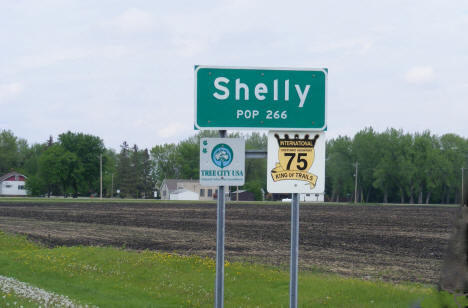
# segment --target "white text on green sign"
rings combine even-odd
[[[199,67],[196,70],[196,104],[195,127],[203,129],[236,128],[279,128],[292,129],[299,128],[320,130],[326,128],[326,89],[327,73],[326,69],[313,70],[263,69]]]

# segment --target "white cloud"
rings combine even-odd
[[[120,15],[104,23],[104,25],[112,27],[126,33],[130,33],[145,32],[150,30],[154,28],[155,24],[155,19],[153,15],[143,10],[135,8],[128,9]]]
[[[176,49],[177,54],[184,57],[189,57],[197,55],[206,50],[206,46],[207,46],[206,42],[202,42],[202,40],[190,39],[185,39],[181,37],[175,37],[172,41]]]
[[[405,79],[408,83],[417,84],[425,84],[430,83],[435,80],[435,74],[434,69],[430,66],[415,66],[408,70],[405,75]]]
[[[333,52],[344,52],[347,54],[355,54],[364,55],[368,53],[372,48],[374,44],[372,40],[365,38],[356,38],[354,39],[348,39],[333,41],[328,41],[326,40],[322,41],[318,41],[308,47],[308,50],[312,52],[326,53]]]
[[[169,138],[173,137],[177,135],[186,129],[186,125],[176,122],[174,122],[158,130],[157,134],[161,137],[164,138]]]
[[[63,61],[76,60],[88,57],[92,54],[92,50],[88,48],[56,48],[54,49],[36,53],[21,57],[19,61],[19,67],[22,69],[32,69],[50,66]]]
[[[0,103],[4,100],[10,99],[15,97],[20,94],[23,90],[23,88],[24,88],[22,84],[18,82],[13,82],[15,83],[0,84]]]
[[[20,57],[15,65],[19,71],[24,70],[36,69],[55,65],[63,62],[66,65],[71,65],[65,62],[79,61],[88,58],[97,57],[114,60],[127,56],[130,52],[130,48],[122,44],[111,44],[107,45],[82,47],[56,47]]]

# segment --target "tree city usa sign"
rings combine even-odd
[[[217,186],[221,185],[240,186],[244,185],[245,177],[245,143],[244,139],[236,138],[201,138],[200,143],[200,184],[203,186]]]
[[[326,69],[297,69],[241,68],[217,67],[195,66],[195,128],[200,129],[266,129],[303,130],[326,130],[326,97],[327,77],[328,73]]]

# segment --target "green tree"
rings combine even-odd
[[[49,197],[51,193],[56,192],[59,187],[62,193],[66,195],[72,192],[76,195],[78,192],[78,185],[81,180],[80,177],[82,170],[80,162],[77,155],[66,150],[60,144],[55,144],[48,148],[41,156],[39,160],[39,172],[47,188]]]
[[[141,154],[136,144],[135,144],[130,152],[130,156],[131,166],[129,176],[131,180],[132,185],[131,186],[130,194],[135,198],[139,198],[143,189],[142,186],[142,181],[141,177],[142,169],[141,158]]]
[[[263,199],[263,195],[262,191],[263,187],[264,184],[260,181],[252,180],[253,181],[246,182],[245,186],[244,184],[244,189],[253,193],[254,195],[255,201],[262,201]]]
[[[115,191],[117,175],[117,155],[113,149],[105,149],[103,156],[103,195],[110,197],[115,196]]]
[[[354,173],[352,154],[352,142],[350,138],[345,136],[341,136],[327,142],[326,151],[326,193],[330,200],[339,202],[344,198],[348,198],[353,194],[354,188],[353,171]]]
[[[154,190],[155,181],[154,176],[153,170],[154,168],[154,163],[151,158],[148,149],[144,149],[141,153],[141,173],[140,177],[141,177],[142,190],[145,198],[152,198],[152,193]]]
[[[121,146],[121,152],[115,157],[116,161],[116,187],[119,187],[121,197],[129,197],[138,198],[142,197],[147,198],[151,197],[155,182],[154,177],[154,164],[149,153],[148,149],[140,150],[136,144],[131,149],[125,140]]]
[[[266,150],[267,148],[268,139],[266,134],[262,134],[255,132],[251,133],[253,134],[248,135],[245,137],[246,141],[246,149],[249,150]]]
[[[267,167],[267,158],[246,158],[245,163],[245,179],[246,183],[243,188],[254,193],[256,200],[262,200],[262,194],[261,189],[266,190],[268,172]],[[245,146],[246,150],[254,150],[267,151],[267,146],[268,141],[266,135],[254,132],[252,134],[244,136],[245,140]]]
[[[45,144],[33,144],[33,145],[22,150],[23,154],[23,159],[22,157],[23,162],[18,171],[22,173],[29,177],[30,176],[38,175],[39,169],[39,158],[42,154],[47,148]]]
[[[423,175],[425,179],[426,193],[425,203],[429,204],[433,193],[437,191],[440,187],[442,183],[443,174],[448,168],[447,161],[443,159],[443,155],[441,150],[441,146],[438,137],[431,135],[430,138],[430,145],[426,152],[425,161],[425,167],[423,170]]]
[[[379,135],[379,146],[384,150],[374,172],[374,186],[383,192],[383,203],[389,203],[389,195],[392,189],[396,189],[400,195],[400,203],[404,203],[406,191],[406,186],[409,185],[412,171],[410,160],[410,154],[408,146],[411,146],[412,141],[410,136],[405,136],[402,130],[390,129]],[[395,195],[391,199],[395,200]]]
[[[124,198],[126,197],[130,197],[135,190],[135,184],[132,179],[132,166],[130,150],[128,143],[124,141],[121,146],[121,150],[117,157],[117,186],[120,190],[120,196]]]
[[[73,133],[69,131],[59,135],[59,142],[65,150],[75,154],[80,164],[80,174],[75,177],[79,178],[81,182],[74,184],[81,193],[87,195],[99,191],[100,167],[100,155],[104,153],[104,145],[102,140],[98,137],[81,133]],[[105,166],[105,155],[102,162]]]
[[[364,200],[361,201],[369,202],[373,191],[374,174],[376,166],[378,165],[383,153],[383,150],[381,146],[378,142],[378,135],[371,127],[363,129],[355,135],[352,141],[352,159],[354,163],[358,162],[358,182],[359,184],[358,189],[364,196]],[[358,191],[358,201],[361,194]]]
[[[418,196],[418,203],[423,204],[423,195],[426,191],[426,200],[430,200],[430,189],[435,185],[434,179],[427,178],[433,173],[430,169],[435,168],[439,168],[439,166],[433,164],[437,162],[437,147],[435,144],[435,139],[428,130],[422,133],[416,133],[414,137],[414,150],[413,163],[416,169],[415,179],[416,189]]]
[[[199,142],[194,142],[190,140],[185,140],[178,144],[175,150],[175,163],[177,172],[176,175],[178,178],[191,179],[199,179],[199,168],[200,150],[200,146]]]
[[[396,176],[396,183],[395,183],[398,188],[400,195],[400,203],[405,203],[405,196],[409,196],[409,202],[414,204],[414,179],[417,171],[413,163],[414,152],[413,145],[413,139],[412,135],[408,134],[404,134],[401,132],[398,142],[397,146],[398,148],[398,152],[396,164],[397,169]]]
[[[152,148],[150,152],[152,158],[154,162],[154,170],[156,181],[160,185],[164,179],[175,179],[178,175],[178,170],[176,164],[176,144],[165,144],[163,145],[157,145]]]
[[[40,196],[48,192],[48,187],[47,183],[44,183],[43,178],[38,175],[30,175],[26,180],[25,187],[28,193],[28,195],[35,196]]]
[[[27,176],[25,187],[29,195],[37,196],[42,195],[48,192],[47,186],[43,179],[40,175],[39,170],[39,160],[42,154],[47,148],[45,144],[35,144],[27,148],[24,159],[24,165],[18,170]]]
[[[443,173],[443,190],[441,198],[443,203],[450,204],[452,199],[454,204],[460,202],[460,185],[461,167],[467,167],[468,153],[468,142],[463,138],[454,134],[446,134],[440,137],[440,141],[442,157],[445,161],[446,169]]]
[[[10,172],[18,167],[19,163],[18,150],[18,143],[17,145],[18,138],[14,135],[12,131],[8,130],[2,130],[0,133],[0,175],[3,175],[5,173]]]

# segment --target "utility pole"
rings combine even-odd
[[[358,162],[356,162],[355,165],[355,183],[354,200],[355,205],[357,202],[357,187],[358,171]]]
[[[100,199],[102,199],[102,154],[100,154]]]

